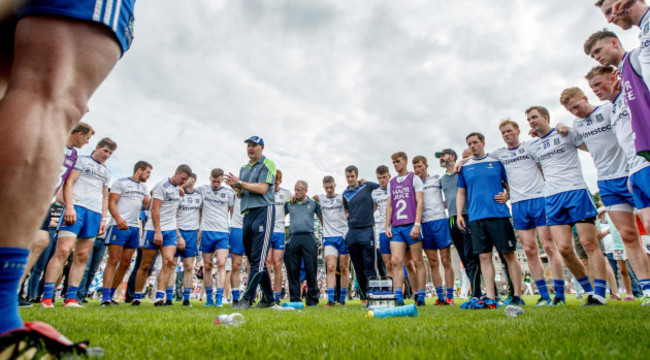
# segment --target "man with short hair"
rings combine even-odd
[[[196,191],[202,196],[203,206],[200,229],[201,233],[201,245],[200,249],[202,253],[204,266],[204,287],[207,298],[205,306],[211,306],[222,307],[225,281],[225,267],[229,251],[229,220],[234,204],[235,193],[232,189],[222,186],[224,175],[224,171],[218,167],[211,171],[210,180],[210,185],[202,185]],[[216,253],[217,260],[217,289],[215,300],[213,300],[213,284],[212,271],[214,267],[213,260]]]
[[[317,216],[322,223],[322,213],[320,204],[306,196],[308,185],[304,180],[298,180],[295,185],[295,201],[285,202],[285,212],[290,218],[289,234],[284,259],[287,270],[287,275],[289,286],[290,301],[294,302],[301,301],[300,290],[301,264],[304,264],[305,278],[307,282],[307,292],[305,301],[307,306],[314,306],[318,305],[319,291],[317,277],[317,259],[319,244],[314,235],[314,216]]]
[[[367,182],[361,183],[358,179],[358,167],[351,165],[345,168],[345,174],[348,187],[343,193],[343,203],[345,208],[348,213],[348,232],[345,238],[351,260],[354,266],[360,297],[363,305],[367,305],[368,278],[377,278],[379,272],[375,267],[375,260],[376,252],[374,244],[374,205],[372,197],[372,191],[378,188],[379,184],[372,182]]]
[[[110,306],[116,289],[123,281],[124,276],[131,263],[133,254],[140,244],[140,228],[139,217],[142,206],[148,207],[151,200],[145,184],[152,172],[152,165],[145,161],[138,161],[134,166],[133,176],[119,179],[114,182],[110,190],[108,209],[112,217],[106,238],[106,243],[108,247],[108,257],[103,275],[102,301],[100,306]]]
[[[68,286],[64,307],[83,307],[76,299],[78,286],[83,275],[95,238],[106,231],[108,195],[108,186],[110,182],[110,173],[104,164],[116,149],[117,144],[108,137],[100,140],[91,156],[83,156],[78,158],[63,191],[65,203],[63,219],[59,228],[56,252],[47,267],[43,295],[41,306],[45,308],[53,308],[54,286],[60,275],[64,264],[74,246],[74,255],[68,278]]]
[[[541,164],[545,180],[545,208],[547,216],[547,223],[550,227],[551,234],[566,265],[579,282],[589,296],[585,305],[589,306],[605,304],[605,299],[600,300],[593,296],[594,291],[585,268],[578,258],[574,250],[572,239],[572,226],[576,227],[582,244],[586,251],[594,256],[594,274],[599,277],[597,284],[602,289],[605,273],[604,262],[596,237],[595,217],[597,213],[596,209],[583,177],[582,171],[576,148],[585,144],[580,136],[573,129],[569,129],[568,135],[563,136],[550,126],[550,116],[548,110],[541,106],[532,106],[525,111],[531,130],[537,137],[530,145],[529,150],[535,161]]]
[[[454,305],[453,299],[454,287],[454,272],[451,260],[451,248],[452,242],[448,224],[448,220],[442,195],[442,189],[439,175],[428,175],[428,163],[426,157],[419,155],[413,158],[412,162],[415,175],[421,179],[423,184],[422,246],[429,262],[430,272],[437,296],[436,305]],[[446,286],[446,294],[443,285],[443,279],[440,272],[440,263],[442,263],[445,275],[444,282]]]
[[[467,197],[468,207],[468,225],[465,221],[463,215],[458,215],[458,227],[464,229],[469,225],[474,253],[479,255],[487,296],[483,301],[484,308],[497,308],[494,277],[495,273],[492,255],[494,246],[506,261],[509,274],[515,284],[513,300],[509,303],[516,305],[525,305],[521,295],[521,267],[515,255],[516,245],[516,240],[510,217],[510,213],[505,201],[504,187],[507,187],[507,178],[505,170],[502,164],[484,153],[485,139],[483,135],[474,131],[466,137],[466,142],[472,154],[472,158],[462,166],[458,179],[458,190],[456,202],[457,213],[461,214]]]
[[[142,260],[137,271],[135,300],[131,304],[136,307],[142,302],[144,288],[151,265],[159,250],[162,258],[162,267],[158,276],[154,306],[166,306],[164,297],[169,278],[175,267],[174,256],[177,249],[183,250],[185,246],[184,238],[178,236],[177,215],[178,205],[182,199],[178,187],[182,187],[192,174],[191,168],[185,163],[176,168],[174,175],[157,183],[152,190],[152,198],[150,214],[144,227],[145,232],[142,247]]]
[[[333,177],[329,175],[323,178],[323,188],[326,192],[314,198],[318,201],[322,212],[324,254],[326,266],[326,281],[328,301],[326,306],[333,306],[336,304],[335,294],[337,263],[340,267],[340,296],[338,300],[338,304],[344,306],[346,300],[349,281],[349,264],[350,262],[349,251],[345,242],[345,237],[348,231],[348,227],[345,209],[343,204],[344,200],[342,195],[335,192],[336,185]]]
[[[388,196],[388,192],[387,187],[391,177],[388,167],[384,165],[379,165],[376,170],[376,175],[379,187],[373,190],[371,194],[374,205],[374,211],[378,212],[376,228],[378,233],[379,250],[386,268],[387,274],[392,275],[390,244],[389,240],[386,236],[386,207]]]
[[[282,291],[283,277],[282,265],[285,248],[285,241],[286,235],[285,230],[285,204],[292,196],[290,191],[280,186],[282,182],[282,171],[277,169],[274,187],[275,193],[275,221],[269,253],[266,259],[266,267],[273,267],[273,273],[274,299],[275,303],[279,305]]]
[[[177,237],[181,237],[185,243],[185,248],[176,252],[175,257],[180,256],[182,259],[182,271],[177,271],[176,274],[182,273],[183,277],[182,281],[176,281],[177,284],[182,284],[183,292],[183,306],[191,306],[190,302],[190,298],[193,282],[193,274],[195,259],[198,255],[199,230],[201,219],[201,213],[203,206],[203,196],[196,190],[195,185],[197,178],[196,174],[192,173],[189,178],[182,187],[184,194],[178,205],[177,214]],[[166,288],[167,303],[170,301]],[[177,295],[179,290],[177,289]]]
[[[250,161],[241,168],[239,177],[231,173],[225,176],[227,184],[233,188],[241,198],[241,210],[244,215],[242,233],[244,249],[250,265],[250,270],[246,292],[242,298],[233,308],[242,309],[249,309],[255,297],[258,285],[262,288],[263,296],[257,307],[262,308],[274,306],[273,292],[268,271],[265,265],[265,260],[268,254],[269,243],[273,229],[275,211],[274,200],[274,187],[276,168],[274,162],[263,155],[264,141],[260,136],[253,136],[245,140],[247,147],[247,154]]]

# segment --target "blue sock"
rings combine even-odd
[[[66,294],[65,300],[73,299],[76,300],[78,289],[78,287],[74,286],[68,286],[68,288]]]
[[[443,300],[445,299],[444,294],[444,288],[442,287],[436,287],[435,289],[437,296],[439,300]]]
[[[223,296],[224,288],[217,288],[216,296],[216,300],[217,304],[221,304],[223,299]]]
[[[396,301],[398,302],[402,302],[402,304],[404,300],[403,297],[403,292],[401,288],[397,288],[396,290],[395,288],[395,293]]]
[[[420,301],[424,302],[426,297],[426,290],[424,289],[419,289],[418,292],[418,296],[417,301]]]
[[[327,288],[327,294],[329,303],[330,302],[334,302],[335,296],[335,289],[333,288]]]
[[[0,247],[0,310],[2,314],[2,321],[0,321],[0,334],[14,329],[23,328],[23,322],[19,315],[17,298],[19,284],[26,265],[29,250],[20,248]]]
[[[54,289],[55,283],[53,282],[45,282],[44,285],[43,290],[42,299],[53,299],[54,295]]]
[[[156,294],[155,298],[157,300],[155,301],[160,300],[164,299],[165,295],[165,291],[156,290]]]
[[[587,295],[593,294],[594,290],[592,284],[590,283],[589,278],[588,276],[584,276],[584,277],[577,279],[584,291]]]
[[[281,293],[279,292],[274,292],[274,299],[277,303],[278,302],[280,301]]]
[[[602,298],[597,300],[606,300],[606,295],[607,285],[605,280],[599,279],[594,279],[594,286],[595,296]]]
[[[191,293],[191,289],[187,288],[186,287],[183,291],[183,300],[185,301],[189,301]]]
[[[141,292],[136,292],[134,298],[134,300],[142,300],[143,296],[143,293]]]
[[[453,300],[454,294],[453,296],[454,292],[454,289],[452,288],[447,288],[446,295],[447,299]]]
[[[547,284],[545,279],[541,279],[535,281],[541,297],[545,299],[549,299],[550,301],[550,296]]]
[[[173,301],[173,286],[167,286],[165,290],[166,300],[171,301]]]
[[[102,302],[111,301],[112,297],[111,296],[112,292],[110,288],[102,288]]]
[[[560,280],[554,279],[554,283],[555,297],[558,298],[564,298],[565,296],[564,280]]]
[[[348,290],[347,288],[341,288],[340,297],[340,302],[345,302],[347,298],[347,294]]]
[[[211,287],[205,287],[206,299],[206,303],[213,303],[213,287],[209,286]]]
[[[639,286],[640,286],[642,290],[644,295],[646,295],[650,296],[650,279],[640,279],[639,282]]]
[[[233,301],[238,301],[240,297],[240,290],[232,290],[232,293]]]

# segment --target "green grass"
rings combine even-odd
[[[218,314],[235,312],[227,305],[222,309],[202,307],[202,303],[194,302],[192,308],[186,308],[177,303],[172,307],[155,308],[147,302],[137,308],[127,304],[101,309],[95,300],[82,309],[70,309],[59,306],[53,309],[32,308],[20,310],[24,320],[49,322],[73,341],[90,340],[92,345],[105,349],[104,359],[169,359],[232,358],[247,359],[270,358],[345,358],[368,359],[382,358],[435,359],[518,358],[553,359],[560,358],[601,358],[648,359],[650,348],[647,336],[650,331],[650,307],[641,307],[638,303],[611,302],[605,307],[582,308],[572,294],[566,307],[554,308],[537,308],[531,305],[524,307],[525,314],[516,318],[507,317],[502,310],[462,310],[458,307],[436,307],[429,305],[419,309],[419,317],[377,319],[367,318],[358,301],[353,301],[343,308],[310,307],[298,313],[253,309],[241,312],[246,318],[245,324],[239,327],[212,326],[212,321]],[[536,298],[526,297],[527,303],[533,304]]]

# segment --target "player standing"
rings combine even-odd
[[[191,306],[190,302],[190,298],[193,282],[193,274],[195,259],[198,255],[198,238],[201,216],[201,211],[203,204],[203,197],[195,188],[197,177],[193,172],[182,187],[185,194],[179,203],[177,211],[177,224],[178,228],[177,237],[181,237],[185,243],[185,248],[182,250],[178,250],[174,257],[178,256],[182,257],[183,277],[182,283],[183,287],[183,306]]]

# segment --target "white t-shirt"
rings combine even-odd
[[[377,205],[376,213],[378,213],[378,216],[375,216],[375,220],[378,233],[385,233],[386,225],[386,208],[388,196],[388,190],[380,187],[372,191],[371,195],[373,203]]]
[[[202,231],[229,232],[229,209],[234,206],[235,193],[232,189],[224,187],[215,190],[209,185],[203,185],[196,189],[203,196],[203,208],[200,229]]]
[[[285,209],[284,204],[290,199],[292,194],[288,189],[280,188],[275,194],[275,220],[273,232],[276,233],[285,233]]]
[[[160,225],[161,231],[166,231],[177,230],[176,214],[179,202],[182,200],[177,186],[172,184],[168,178],[159,182],[154,186],[152,194],[152,207],[153,205],[153,200],[157,199],[162,201],[160,208]],[[153,214],[151,211],[145,226],[145,230],[149,230],[151,231],[155,230],[152,222]]]
[[[586,145],[593,160],[598,173],[598,180],[609,180],[628,176],[628,165],[627,160],[622,148],[619,145],[616,135],[612,129],[611,122],[611,117],[613,105],[610,102],[594,109],[592,113],[587,117],[583,119],[575,119],[572,128],[575,132],[581,136]]]
[[[135,181],[129,177],[125,177],[114,181],[109,192],[112,194],[118,194],[120,197],[116,204],[117,211],[122,218],[126,221],[129,227],[139,227],[139,217],[144,198],[149,195],[145,184],[140,182]],[[114,224],[112,220],[110,224]]]
[[[633,174],[650,165],[650,163],[644,158],[636,154],[636,150],[634,144],[634,140],[635,134],[632,129],[631,124],[631,120],[629,111],[621,93],[614,99],[612,113],[612,128],[618,140],[618,142],[628,160],[629,173]]]
[[[203,203],[202,196],[196,189],[190,193],[185,193],[178,205],[177,214],[177,225],[180,230],[198,230],[199,228],[200,213]]]
[[[571,129],[569,129],[569,134],[565,137],[558,134],[556,130],[553,129],[543,137],[533,140],[529,148],[530,153],[537,162],[541,163],[546,182],[545,187],[545,196],[549,196],[564,192],[587,188],[582,172],[581,164],[578,156],[577,149],[583,142],[581,136]]]
[[[235,228],[242,229],[243,227],[243,214],[241,214],[241,198],[240,198],[235,195],[235,196],[232,215],[230,221],[230,226],[231,228]]]
[[[80,171],[80,175],[72,187],[72,196],[73,204],[80,206],[97,213],[102,213],[103,195],[103,188],[109,186],[111,177],[109,170],[100,163],[90,156],[81,156],[77,158],[74,169]]]
[[[530,152],[529,148],[532,142],[529,141],[520,143],[518,147],[511,149],[503,147],[489,153],[490,156],[499,160],[505,168],[508,180],[511,199],[511,203],[515,203],[521,201],[544,197],[544,189],[545,185],[543,176]]]
[[[423,180],[423,208],[422,223],[439,220],[447,218],[444,202],[443,203],[442,188],[440,182],[440,175],[432,175]]]
[[[323,222],[323,237],[337,237],[341,236],[344,237],[348,231],[348,224],[343,203],[343,198],[341,194],[336,194],[331,198],[324,194],[319,194],[319,202],[321,207]]]

